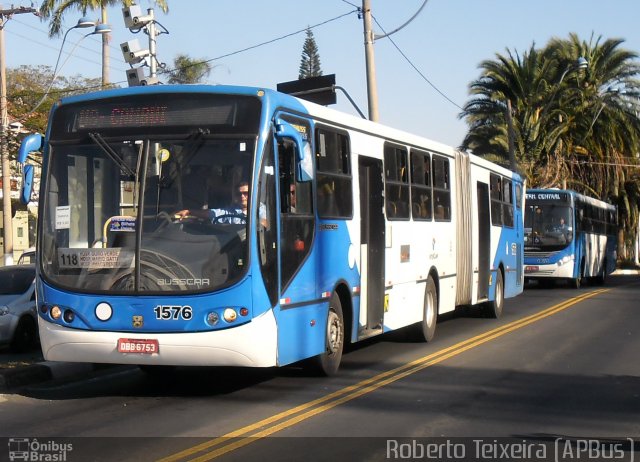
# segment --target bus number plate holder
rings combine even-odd
[[[158,353],[159,351],[159,342],[155,339],[141,339],[119,338],[117,344],[117,349],[119,353],[153,354]]]
[[[526,266],[525,269],[525,273],[535,272],[539,271],[539,266]]]

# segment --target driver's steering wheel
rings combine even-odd
[[[226,213],[221,215],[215,216],[212,220],[213,224],[237,224],[233,222],[233,219],[239,219],[240,223],[236,223],[238,224],[246,224],[246,216],[241,213]]]

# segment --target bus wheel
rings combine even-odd
[[[327,320],[327,326],[325,334],[325,352],[313,358],[310,364],[313,371],[319,375],[328,376],[334,375],[338,370],[341,360],[344,344],[344,329],[343,314],[340,299],[338,295],[334,293],[331,298]]]
[[[606,260],[602,263],[599,275],[595,278],[595,283],[600,286],[605,284],[606,283],[607,273],[607,262]]]
[[[496,278],[495,295],[494,300],[486,303],[485,307],[485,311],[488,316],[492,318],[498,318],[502,315],[504,304],[504,285],[502,273],[498,268]]]
[[[584,263],[582,263],[579,270],[577,277],[573,279],[571,279],[570,283],[571,287],[575,289],[579,289],[581,287],[583,278],[584,268]]]
[[[432,340],[435,334],[438,312],[438,306],[437,289],[432,277],[429,275],[426,286],[425,292],[423,314],[423,320],[418,325],[417,333],[420,341],[428,342]]]

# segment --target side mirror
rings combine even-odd
[[[279,118],[276,123],[276,137],[279,139],[289,139],[293,141],[298,167],[296,172],[298,181],[303,182],[313,180],[313,172],[312,155],[310,143],[304,140],[301,133],[291,124]]]
[[[23,174],[21,190],[20,195],[20,199],[23,204],[27,204],[30,202],[32,193],[33,185],[34,169],[33,165],[28,164],[23,167]]]
[[[17,159],[20,164],[24,164],[25,163],[30,152],[36,151],[40,151],[43,146],[44,137],[37,133],[26,136],[23,140],[20,146]]]

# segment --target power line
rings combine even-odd
[[[385,34],[385,38],[387,38],[415,71],[437,92],[449,102],[462,111],[464,109],[456,103],[451,99],[434,84],[420,71],[392,39],[389,36],[379,22],[374,16],[373,18],[376,23]]]
[[[213,58],[196,62],[179,68],[171,69],[164,71],[167,73],[174,72],[180,69],[184,69],[204,63],[208,63],[227,57],[235,55],[267,45],[305,32],[308,29],[313,29],[327,24],[357,12],[359,11],[356,9],[335,17],[305,28],[284,35],[273,39],[269,40],[232,52]],[[94,86],[53,90],[48,93],[52,95],[70,93],[95,89],[100,89],[101,85]],[[117,85],[127,83],[126,81],[121,81],[117,82],[113,82],[112,85]],[[30,93],[34,95],[38,93]]]
[[[22,35],[12,30],[8,30],[10,35],[14,35],[23,39],[56,51],[59,51],[59,47],[57,48],[51,45],[40,42],[30,37]],[[101,52],[83,45],[78,45],[77,48],[87,51],[95,55],[101,56]],[[14,19],[15,22],[35,30],[47,36],[48,38],[48,33],[35,27]],[[97,45],[101,46],[101,42],[92,37],[88,37],[88,39]],[[118,71],[125,72],[125,69],[115,67],[111,64],[108,68]],[[101,62],[91,61],[93,60],[82,58],[91,63],[101,65]],[[111,49],[120,53],[121,49],[110,46]],[[78,31],[76,35],[81,35]]]
[[[284,35],[276,38],[272,39],[229,53],[213,58],[196,62],[188,65],[173,69],[164,70],[167,74],[179,70],[187,69],[194,66],[205,63],[209,63],[214,61],[232,56],[251,50],[280,41],[287,38],[306,32],[307,29],[313,29],[335,21],[359,11],[360,10],[356,9],[335,17],[305,28]]]
[[[399,31],[405,27],[409,24],[417,17],[427,4],[428,0],[424,0],[423,4],[421,6],[415,14],[404,23],[400,26],[387,34],[380,36],[376,36],[373,38],[377,39],[384,38],[389,36]]]
[[[14,21],[24,26],[35,30],[51,39],[48,32],[45,30],[40,29],[30,24],[14,19]],[[84,49],[91,52],[91,53],[101,55],[101,52],[94,49],[89,48],[80,46],[79,48]],[[90,36],[89,40],[94,42],[95,44],[102,45],[102,41],[94,38]],[[108,45],[110,49],[119,53],[121,52],[120,48],[112,45]],[[81,33],[76,30],[76,35],[81,35]]]

